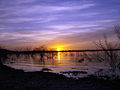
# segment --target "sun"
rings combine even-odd
[[[62,49],[58,48],[57,47],[57,51],[60,51]]]

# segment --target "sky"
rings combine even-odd
[[[5,45],[9,47],[16,47],[33,46],[37,46],[46,45],[49,47],[53,48],[57,46],[64,47],[71,49],[75,49],[76,48],[78,49],[87,48],[89,44],[89,46],[92,47],[92,45],[90,45],[91,42],[101,39],[103,33],[109,33],[109,35],[113,36],[112,27],[117,24],[119,24],[120,18],[120,0],[0,0],[0,45]]]

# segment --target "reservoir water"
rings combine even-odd
[[[8,66],[12,67],[16,69],[21,69],[25,71],[25,72],[32,71],[40,71],[42,70],[51,72],[58,73],[62,74],[67,75],[70,77],[70,73],[69,74],[69,75],[65,72],[78,72],[78,71],[81,72],[79,76],[80,77],[86,76],[92,74],[93,74],[101,70],[101,71],[105,70],[103,71],[109,71],[110,68],[108,62],[106,61],[95,60],[95,56],[96,54],[93,52],[88,53],[80,52],[53,52],[49,53],[44,53],[28,54],[16,54],[8,55],[8,59],[4,61],[4,64]],[[94,56],[94,59],[91,58],[93,58]],[[75,77],[77,77],[76,75]]]

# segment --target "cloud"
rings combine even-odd
[[[48,28],[51,28],[55,30],[65,30],[74,29],[74,30],[78,28],[80,29],[81,28],[86,28],[100,26],[96,24],[69,24],[67,25],[58,25],[48,26]]]
[[[5,26],[0,26],[0,30],[1,36],[0,41],[6,42],[12,42],[21,44],[24,42],[35,42],[37,43],[47,41],[54,39],[55,42],[63,42],[71,44],[72,42],[79,46],[81,44],[78,42],[84,42],[91,41],[95,39],[98,39],[102,34],[98,31],[104,32],[104,28],[108,27],[117,23],[119,23],[119,5],[114,3],[110,3],[109,7],[108,4],[105,3],[106,1],[76,0],[14,0],[10,2],[8,1],[10,0],[0,0],[0,25],[4,25]],[[57,37],[56,41],[55,40]]]
[[[27,3],[31,3],[36,1],[38,0],[15,0],[15,3],[20,4]]]
[[[21,23],[25,22],[32,23],[43,23],[51,21],[56,19],[57,18],[53,18],[47,17],[48,18],[42,17],[43,18],[39,17],[36,17],[38,18],[34,17],[29,18],[27,17],[17,17],[15,18],[3,19],[2,18],[0,22],[13,23]]]
[[[0,0],[1,6],[8,5],[9,6],[10,5],[15,6],[15,5],[28,4],[32,3],[38,0],[13,0],[9,2],[9,0]]]
[[[25,11],[28,13],[32,13],[34,12],[41,11],[39,13],[51,12],[62,11],[67,11],[76,10],[80,10],[92,7],[93,6],[95,6],[95,4],[83,4],[85,5],[75,6],[58,6],[50,5],[52,6],[48,5],[44,6],[46,5],[42,6],[43,5],[37,5],[27,8],[25,8],[27,9],[22,11]]]
[[[0,26],[0,30],[6,29],[1,27]]]
[[[7,31],[6,33],[2,33],[0,35],[1,39],[0,39],[1,41],[4,41],[4,40],[11,40],[11,39],[14,39],[19,41],[20,38],[23,38],[28,40],[29,39],[31,41],[31,38],[33,40],[34,39],[35,41],[43,40],[44,41],[45,40],[53,39],[53,38],[57,37],[57,34],[59,34],[59,32],[56,32],[56,31],[37,31],[37,33],[35,31],[29,32],[29,33],[19,33],[19,32],[8,33]],[[33,43],[34,41],[32,41]],[[56,34],[56,35],[55,34]],[[36,39],[36,40],[35,39]]]
[[[91,13],[86,13],[74,14],[74,16],[87,17],[89,17],[101,14],[102,13],[94,12],[89,12]]]
[[[52,46],[62,44],[63,45],[67,45],[68,47],[66,48],[70,48],[83,49],[87,48],[87,49],[91,48],[95,48],[93,42],[100,40],[103,40],[104,38],[104,34],[106,34],[110,41],[117,39],[116,38],[115,32],[111,29],[113,28],[107,28],[109,29],[104,29],[92,31],[86,32],[76,33],[72,34],[59,37],[56,38],[49,42],[49,45]]]
[[[44,5],[40,4],[40,5],[35,4],[34,6],[34,4],[31,6],[27,5],[29,6],[24,6],[23,4],[21,8],[21,6],[17,6],[13,7],[12,6],[8,7],[5,7],[0,10],[2,10],[7,12],[11,12],[9,13],[6,14],[6,13],[1,16],[2,17],[10,15],[21,15],[19,14],[26,15],[30,14],[43,13],[51,13],[55,12],[53,13],[68,11],[80,10],[89,8],[94,6],[96,5],[92,3],[88,4],[89,3],[75,6],[62,6],[58,5],[60,6],[50,5],[46,5],[48,4]],[[25,1],[27,0],[21,1],[21,0],[18,2],[31,2],[29,1]],[[33,1],[35,0],[31,0]]]
[[[109,19],[105,20],[101,20],[95,22],[103,23],[107,23],[117,21],[116,19]]]

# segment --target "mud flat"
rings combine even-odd
[[[21,70],[16,70],[7,66],[3,65],[1,66],[0,67],[0,90],[11,90],[9,89],[16,90],[22,90],[26,89],[35,90],[39,89],[40,90],[120,90],[120,79],[117,78],[113,80],[105,79],[107,80],[101,79],[93,75],[91,75],[85,78],[81,78],[77,80],[72,78],[68,78],[62,75],[53,73],[40,71],[38,72],[25,72]]]

